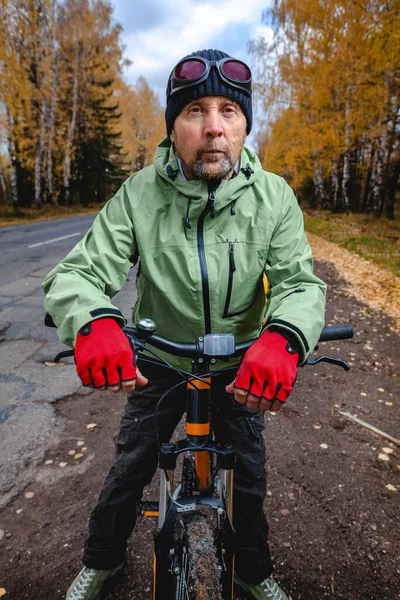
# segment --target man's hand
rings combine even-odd
[[[236,401],[246,405],[251,409],[269,410],[275,412],[280,410],[292,390],[296,378],[299,355],[291,347],[287,339],[278,333],[267,330],[249,349],[244,356],[234,381],[225,388],[227,392],[234,395]]]
[[[103,318],[89,323],[81,329],[77,336],[74,353],[77,372],[84,386],[94,387],[103,390],[132,392],[136,385],[143,386],[149,382],[135,366],[133,351],[128,339],[114,319],[110,318]]]

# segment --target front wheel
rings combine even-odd
[[[183,600],[223,600],[221,580],[221,573],[222,569],[218,561],[213,531],[213,524],[201,510],[193,513],[181,514],[176,526],[177,553],[174,563],[174,576],[175,600]]]

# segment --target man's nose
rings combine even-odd
[[[212,112],[207,115],[205,126],[205,132],[206,136],[215,137],[221,137],[223,134],[223,129],[221,116],[216,112]]]

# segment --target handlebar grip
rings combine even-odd
[[[346,325],[325,326],[322,331],[319,340],[320,342],[327,341],[339,340],[344,339],[349,339],[353,337],[354,333],[353,329],[351,325],[346,324]]]

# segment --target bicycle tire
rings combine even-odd
[[[184,543],[181,548],[182,554],[180,562],[183,569],[176,579],[175,592],[175,600],[219,600],[223,600],[221,580],[216,547],[214,541],[214,526],[209,516],[201,511],[183,514],[180,523],[184,528]]]

